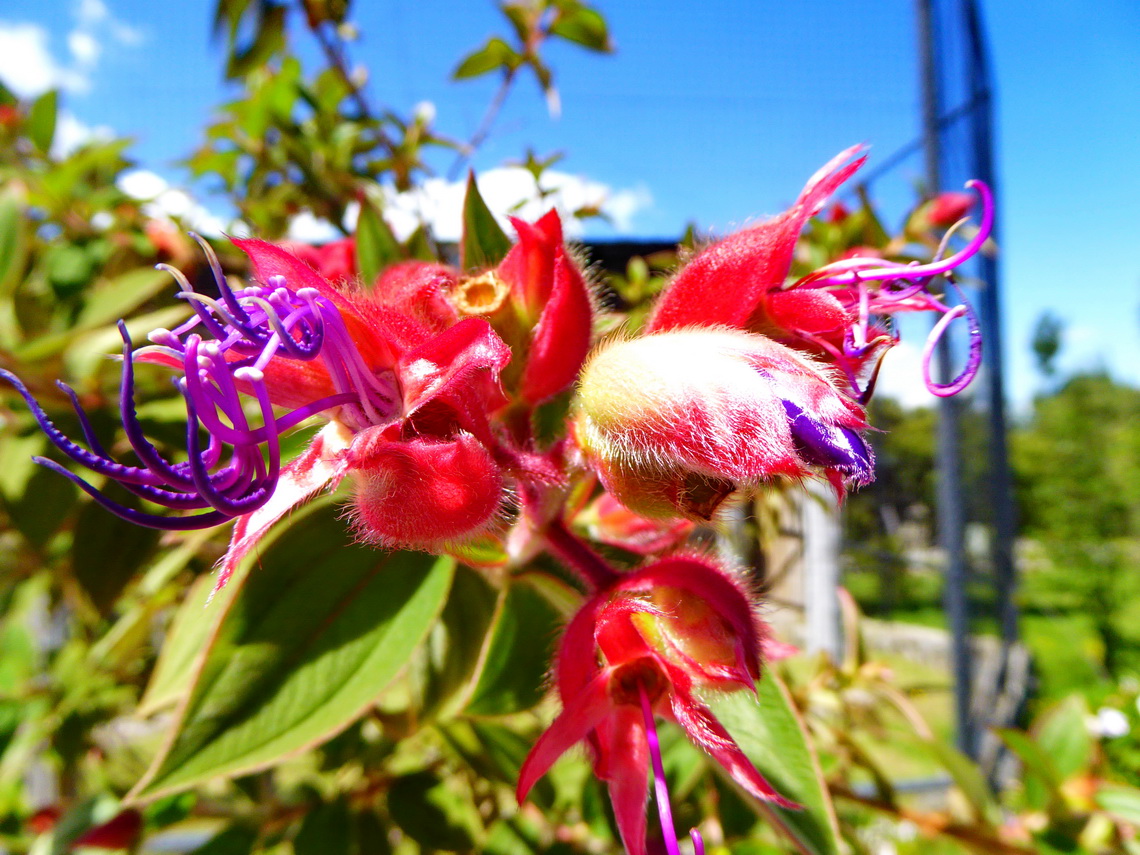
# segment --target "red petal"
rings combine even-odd
[[[456,412],[464,429],[475,434],[483,441],[490,442],[485,434],[488,415],[506,402],[499,385],[499,374],[511,357],[510,349],[497,335],[487,321],[477,318],[467,318],[400,357],[399,375],[404,389],[404,408],[407,415],[412,416],[427,403],[434,401],[448,405]]]
[[[378,429],[369,429],[358,435],[349,454],[349,465],[358,477],[358,489],[354,503],[354,519],[360,533],[365,539],[388,545],[432,550],[475,534],[492,520],[502,500],[503,484],[500,469],[485,447],[471,434],[461,434],[451,442],[422,437],[404,441],[391,441]]]
[[[763,801],[770,801],[784,808],[795,809],[801,807],[779,794],[755,767],[708,708],[687,693],[675,688],[671,698],[671,709],[674,719],[686,732],[691,740],[710,754],[731,776],[737,783],[753,796]]]
[[[520,803],[524,800],[532,787],[549,769],[559,757],[580,741],[614,709],[608,697],[608,672],[598,675],[570,700],[548,729],[541,735],[529,753],[520,770],[516,793],[517,798]]]
[[[532,319],[541,312],[554,288],[555,250],[563,247],[563,237],[560,219],[556,210],[552,209],[533,225],[517,218],[510,218],[519,239],[499,265],[497,271],[502,280],[511,286],[512,292],[525,308]]]
[[[863,164],[865,157],[841,166],[861,149],[857,146],[843,152],[810,179],[796,203],[784,214],[733,235],[701,252],[680,272],[660,299],[646,327],[647,332],[686,327],[723,325],[743,329],[748,328],[750,320],[763,305],[769,293],[782,286],[789,272],[796,242],[807,220],[819,210],[831,193]]]
[[[802,289],[777,292],[770,295],[766,307],[767,318],[778,328],[796,333],[822,334],[846,327],[852,320],[851,316],[834,295],[821,289]]]
[[[338,423],[331,423],[318,434],[303,454],[282,468],[276,488],[267,503],[251,513],[237,519],[229,546],[219,565],[218,576],[211,596],[226,585],[242,558],[251,551],[279,519],[327,484],[338,482],[343,477],[346,467],[342,451],[347,448],[347,440],[339,433],[344,430]]]
[[[593,318],[593,307],[582,275],[560,244],[556,249],[553,273],[553,288],[533,331],[521,384],[521,398],[528,403],[536,404],[553,397],[573,384],[589,350]]]
[[[617,824],[628,855],[646,855],[646,803],[648,794],[649,752],[641,711],[631,707],[624,707],[598,728],[599,755],[606,757],[606,763],[596,766],[597,774],[607,782]]]
[[[594,635],[598,615],[608,600],[608,591],[604,596],[596,597],[586,602],[569,622],[561,639],[555,664],[555,671],[559,693],[564,699],[574,697],[601,671],[598,663]]]

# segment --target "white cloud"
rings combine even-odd
[[[503,226],[510,232],[507,213],[530,221],[536,219],[552,207],[558,208],[569,235],[580,235],[583,225],[571,215],[575,209],[597,205],[612,221],[617,232],[631,232],[635,216],[652,203],[651,193],[644,187],[615,190],[607,184],[564,172],[548,171],[543,175],[543,188],[552,192],[544,201],[537,200],[533,175],[520,167],[502,167],[486,171],[476,176],[479,190],[491,211],[495,213]],[[458,241],[462,230],[462,213],[466,182],[429,178],[417,189],[402,193],[390,191],[386,194],[385,217],[399,238],[404,239],[422,222],[429,222],[437,238],[446,241]]]
[[[57,62],[49,49],[49,37],[46,29],[31,23],[9,23],[0,21],[0,79],[17,95],[24,98],[33,97],[53,88],[61,88],[73,91],[86,91],[88,80],[80,73]]]
[[[331,223],[327,220],[313,216],[310,212],[303,212],[291,220],[287,233],[287,239],[309,244],[324,244],[343,237],[340,231]]]
[[[151,171],[139,169],[123,173],[116,183],[124,193],[147,203],[142,206],[143,214],[155,218],[178,218],[187,227],[205,236],[220,236],[231,224],[193,199],[186,191],[173,187],[162,177]]]
[[[90,91],[94,74],[107,42],[121,46],[136,46],[142,43],[143,35],[140,30],[114,17],[103,0],[80,0],[73,8],[73,25],[65,38],[68,59],[62,60],[52,50],[48,30],[37,24],[26,22],[0,21],[0,79],[20,97],[33,97],[54,88],[80,94]]]

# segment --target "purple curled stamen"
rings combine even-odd
[[[922,373],[925,384],[930,392],[940,397],[949,397],[957,394],[966,388],[978,373],[982,359],[982,338],[980,324],[974,311],[966,302],[954,307],[944,314],[934,326],[925,344],[922,355]],[[962,371],[950,382],[943,384],[935,382],[931,376],[931,362],[935,349],[951,324],[959,317],[967,318],[969,334],[969,351],[966,364]]]
[[[979,252],[992,232],[994,213],[992,193],[986,183],[972,179],[965,185],[977,192],[982,204],[982,218],[977,231],[962,249],[948,257],[925,264],[911,265],[874,260],[879,267],[865,267],[864,262],[869,259],[850,259],[828,265],[802,279],[800,283],[820,286],[846,286],[855,284],[860,279],[878,281],[885,284],[893,281],[935,277],[950,272],[967,261]]]

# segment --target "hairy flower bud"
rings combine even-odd
[[[575,431],[577,440],[609,491],[632,510],[650,517],[678,513],[691,518],[708,518],[733,489],[755,487],[781,477],[796,478],[822,473],[842,492],[847,483],[863,484],[873,478],[872,452],[858,432],[867,427],[861,407],[837,389],[824,369],[796,352],[761,335],[715,328],[679,330],[616,343],[599,351],[583,369]]]

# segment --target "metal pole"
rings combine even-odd
[[[1016,573],[1013,556],[1016,524],[1010,468],[1005,410],[1004,373],[998,261],[995,257],[982,255],[981,260],[981,277],[985,284],[979,296],[979,309],[987,340],[983,355],[988,391],[990,494],[994,529],[992,552],[1002,642],[1007,648],[1018,641],[1018,609],[1015,601]],[[972,0],[964,0],[965,23],[972,55],[967,63],[972,102],[977,104],[974,123],[974,174],[996,191],[996,177],[993,159],[993,103],[988,60],[977,4]]]
[[[938,471],[937,506],[940,544],[946,557],[945,602],[951,632],[955,706],[957,729],[956,743],[962,752],[973,758],[977,752],[970,707],[971,685],[971,668],[969,642],[969,615],[966,587],[967,570],[964,553],[964,535],[965,517],[961,478],[961,461],[958,439],[960,434],[958,403],[954,398],[942,398],[939,405],[938,436]],[[916,0],[922,105],[922,117],[927,191],[933,195],[941,189],[940,170],[941,151],[939,125],[941,102],[938,80],[933,0]],[[942,383],[953,377],[952,356],[948,338],[943,337],[938,350]]]
[[[841,534],[836,498],[830,487],[817,482],[809,482],[805,487],[801,500],[801,513],[803,537],[803,575],[807,652],[826,651],[834,663],[841,662],[843,657],[843,643],[838,595]]]

